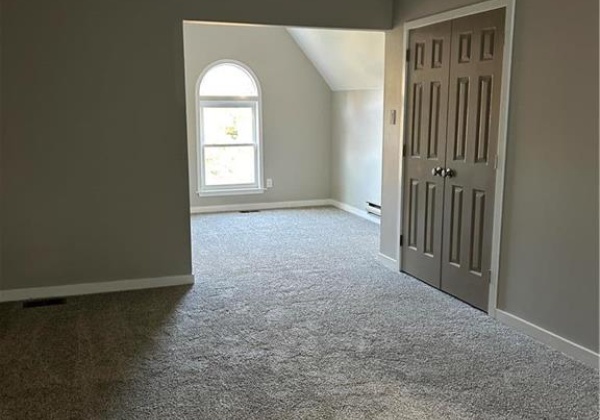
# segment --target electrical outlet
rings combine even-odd
[[[272,188],[273,186],[273,180],[270,178],[269,177],[266,181],[266,187],[268,188]]]

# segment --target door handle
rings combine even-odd
[[[434,176],[442,176],[442,173],[444,169],[441,167],[436,167],[431,170],[431,174]]]
[[[456,174],[454,170],[450,168],[446,168],[441,170],[441,174],[440,175],[445,178],[451,178],[455,176]]]

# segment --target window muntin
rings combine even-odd
[[[232,62],[215,63],[206,70],[200,81],[198,89],[199,119],[198,135],[199,139],[199,195],[238,193],[262,192],[262,181],[260,123],[260,93],[257,81],[250,71],[241,64]]]

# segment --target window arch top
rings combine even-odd
[[[199,90],[199,96],[220,97],[258,97],[259,95],[257,83],[253,75],[241,65],[230,62],[215,64],[207,70],[200,83]]]

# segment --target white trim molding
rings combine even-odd
[[[345,203],[332,199],[328,201],[330,201],[330,205],[339,209],[363,218],[376,224],[380,224],[380,218],[374,215],[369,213],[365,210],[360,209]]]
[[[388,256],[381,253],[379,253],[377,258],[380,263],[385,267],[397,273],[399,273],[399,265],[398,261]]]
[[[226,205],[206,206],[190,207],[191,214],[198,214],[245,211],[282,209],[331,206],[347,212],[365,219],[376,224],[380,224],[380,218],[367,212],[366,210],[361,210],[357,208],[333,199],[319,199],[315,200],[307,200],[295,201],[277,202],[238,204]]]
[[[244,211],[263,210],[310,207],[322,207],[331,205],[330,199],[319,199],[317,200],[289,201],[283,202],[252,203],[246,204],[219,205],[211,206],[207,206],[191,207],[191,214],[197,214]]]
[[[190,285],[194,283],[194,275],[180,275],[173,276],[124,280],[105,282],[87,283],[46,287],[16,289],[8,290],[0,290],[0,302],[21,301],[35,299],[40,299],[83,295],[116,292],[184,285]]]
[[[237,195],[242,195],[261,194],[266,192],[266,188],[261,188],[251,187],[253,188],[239,189],[229,189],[206,191],[203,192],[198,190],[197,195],[201,197],[226,196]]]
[[[599,369],[600,358],[599,354],[567,339],[534,324],[502,310],[496,308],[496,319],[505,324],[577,360],[595,369]]]
[[[515,6],[516,0],[490,0],[403,23],[403,51],[408,50],[409,32],[414,29],[462,17],[497,9],[505,9],[505,23],[501,95],[500,99],[497,156],[497,163],[494,204],[490,284],[488,298],[488,312],[490,316],[495,317],[497,302],[499,263],[502,225],[502,215],[506,158],[508,117],[509,111],[512,57],[514,30]],[[403,98],[401,111],[399,114],[401,131],[400,131],[399,182],[397,230],[397,259],[401,268],[402,261],[401,257],[402,253],[399,244],[402,231],[402,214],[404,177],[403,152],[406,103],[407,62],[403,62],[403,79],[401,97]]]
[[[202,72],[197,80],[195,93],[196,119],[197,172],[198,188],[197,194],[201,196],[253,194],[264,192],[263,183],[263,174],[264,164],[262,135],[263,131],[262,112],[262,90],[260,80],[251,68],[246,64],[240,61],[232,59],[222,59],[209,64]],[[250,184],[206,185],[204,168],[204,149],[212,147],[243,147],[250,146],[254,148],[254,182]],[[253,138],[251,142],[229,143],[208,143],[204,141],[203,124],[203,109],[212,108],[251,108],[253,117]],[[211,70],[222,65],[231,65],[237,67],[250,78],[256,89],[256,96],[204,96],[200,92],[204,78]]]

